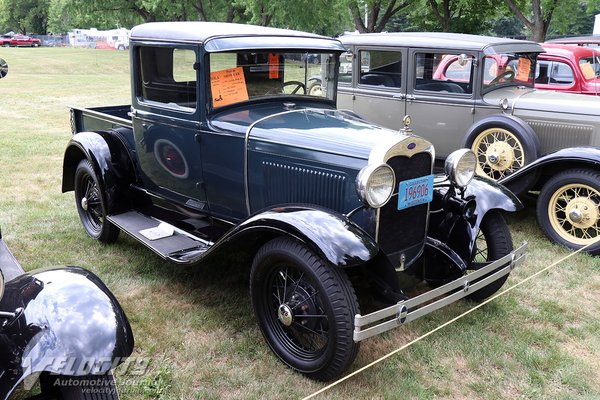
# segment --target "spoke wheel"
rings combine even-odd
[[[475,153],[478,161],[477,173],[497,181],[503,179],[516,171],[525,165],[525,151],[522,143],[517,136],[507,129],[501,128],[492,128],[482,131],[475,139],[472,145],[472,149]]]
[[[475,245],[472,253],[471,268],[476,269],[480,268],[510,253],[513,249],[512,239],[508,226],[499,211],[495,210],[490,210],[484,217],[481,223],[477,236]],[[509,275],[507,275],[489,285],[466,297],[475,301],[481,301],[497,292],[503,286]]]
[[[119,233],[119,229],[106,219],[107,209],[103,195],[100,188],[99,181],[89,161],[85,159],[78,164],[75,174],[75,180],[74,185],[76,205],[80,219],[87,233],[93,238],[105,243],[111,243],[115,241]]]
[[[308,90],[308,94],[312,96],[316,96],[321,97],[325,96],[323,94],[321,82],[317,80],[314,80],[309,86]]]
[[[542,189],[537,208],[539,223],[545,233],[549,238],[570,248],[575,249],[590,245],[589,252],[596,255],[600,253],[600,173],[589,170],[569,170],[557,175],[549,180]]]
[[[274,353],[285,363],[292,368],[314,379],[329,380],[338,376],[353,362],[360,344],[353,342],[353,320],[359,309],[354,291],[346,275],[341,270],[327,266],[321,259],[305,246],[286,237],[273,240],[262,247],[257,254],[253,263],[250,282],[250,288],[253,306],[263,335]]]

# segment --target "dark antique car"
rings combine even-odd
[[[77,267],[63,267],[25,272],[5,244],[0,231],[0,398],[7,399],[17,388],[22,392],[32,388],[34,381],[39,378],[39,389],[32,399],[119,399],[110,370],[131,354],[133,347],[133,337],[129,323],[119,303],[101,280],[90,271]]]
[[[478,174],[499,181],[517,194],[530,190],[541,192],[537,201],[537,216],[541,228],[551,240],[574,249],[586,246],[591,254],[600,254],[600,98],[534,89],[535,77],[544,64],[536,64],[538,55],[544,51],[539,43],[482,36],[446,33],[382,33],[378,34],[353,34],[339,37],[349,52],[342,56],[346,63],[341,71],[338,93],[338,108],[351,110],[366,119],[392,129],[401,129],[404,114],[413,117],[415,131],[434,144],[437,156],[443,158],[456,148],[467,147],[476,153],[478,161]],[[585,68],[593,68],[592,63]]]
[[[433,175],[434,148],[407,128],[399,132],[382,128],[335,108],[339,56],[345,49],[338,40],[301,32],[235,24],[184,22],[141,24],[131,31],[132,105],[71,110],[73,136],[64,155],[63,192],[74,190],[77,209],[87,234],[102,242],[114,242],[121,229],[167,260],[182,264],[208,263],[235,253],[246,256],[243,268],[250,266],[250,294],[258,323],[268,345],[284,363],[314,379],[329,380],[341,374],[354,360],[361,340],[404,324],[465,296],[478,301],[497,291],[524,254],[525,244],[515,251],[501,212],[520,209],[519,200],[498,184],[473,178],[476,162],[471,150],[461,149],[447,157],[445,174]],[[355,283],[387,305],[362,316],[355,292]],[[308,93],[309,78],[317,73],[324,78],[319,93]],[[435,288],[417,296],[410,288],[424,281]]]

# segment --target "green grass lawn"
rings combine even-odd
[[[0,223],[6,243],[27,270],[54,265],[79,265],[95,271],[116,295],[128,314],[136,339],[135,356],[152,358],[149,371],[141,377],[116,370],[121,390],[125,399],[276,398],[302,398],[325,386],[294,373],[278,361],[265,344],[254,319],[248,295],[248,265],[180,267],[168,264],[123,234],[115,245],[104,246],[87,237],[78,219],[73,193],[61,193],[62,156],[70,135],[68,105],[89,106],[128,104],[130,93],[128,52],[58,48],[0,48],[0,57],[9,62],[9,75],[0,81]],[[600,260],[581,253],[416,344],[334,388],[317,398],[488,399],[600,399]],[[506,285],[513,285],[569,253],[566,249],[550,244],[541,234],[531,203],[525,211],[508,217],[515,243],[527,240],[530,244],[529,256],[523,266],[513,272]],[[471,308],[472,304],[459,302],[409,325],[365,341],[353,368],[358,369]]]

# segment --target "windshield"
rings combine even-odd
[[[579,66],[586,80],[591,80],[600,77],[600,54],[596,54],[588,57],[582,57],[579,61]]]
[[[209,88],[212,108],[217,108],[262,97],[287,97],[292,96],[308,98],[326,98],[330,100],[334,100],[336,81],[336,67],[339,53],[291,52],[246,52],[209,53],[210,77],[211,84]]]
[[[483,70],[484,75],[483,82],[483,91],[488,91],[498,87],[511,86],[533,86],[535,73],[535,68],[537,53],[525,53],[521,54],[496,54],[485,56]]]

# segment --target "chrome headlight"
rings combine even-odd
[[[383,206],[388,202],[392,195],[395,183],[395,175],[393,170],[388,164],[372,164],[364,167],[357,176],[356,183],[358,194],[363,202],[373,208],[379,208]]]
[[[461,149],[455,151],[448,156],[445,162],[444,170],[450,181],[459,187],[463,188],[471,181],[475,174],[477,162],[474,152],[468,149]]]

